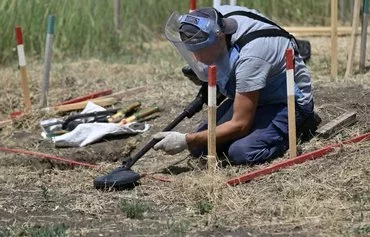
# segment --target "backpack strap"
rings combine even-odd
[[[292,40],[293,36],[287,32],[282,31],[279,29],[266,29],[264,30],[259,30],[252,32],[248,34],[244,34],[235,41],[234,45],[237,45],[239,48],[240,49],[250,42],[254,40],[255,39],[263,37],[284,37]]]
[[[235,11],[228,13],[224,15],[222,15],[226,18],[230,16],[237,15],[241,16],[245,16],[253,19],[256,20],[263,22],[267,24],[273,25],[284,31],[285,31],[284,29],[277,24],[268,19],[264,17],[259,15],[252,12],[242,11]]]
[[[295,43],[293,47],[296,52],[298,53],[297,41],[294,36],[281,27],[279,25],[264,17],[259,15],[252,12],[242,11],[234,11],[224,15],[225,18],[231,16],[239,15],[240,16],[245,16],[253,19],[259,21],[263,22],[270,25],[276,26],[279,29],[271,29],[259,30],[249,33],[244,32],[241,37],[240,37],[235,41],[234,45],[237,45],[240,49],[250,42],[254,40],[255,39],[263,37],[284,37],[289,39],[293,39]]]

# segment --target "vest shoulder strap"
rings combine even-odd
[[[267,24],[273,25],[279,28],[280,29],[285,31],[284,29],[274,22],[264,17],[259,15],[252,12],[242,11],[235,11],[228,13],[223,16],[226,18],[230,16],[234,16],[236,15],[249,17],[249,18],[263,22]]]
[[[252,12],[242,11],[234,11],[224,15],[224,17],[235,16],[235,15],[244,16],[272,25],[277,27],[279,29],[272,29],[258,30],[247,34],[243,32],[243,35],[237,39],[234,45],[237,45],[239,49],[243,48],[244,46],[255,39],[263,37],[284,37],[289,39],[293,39],[296,43],[296,40],[293,35],[292,35],[277,24],[266,18]],[[299,49],[295,49],[296,52]]]
[[[264,30],[259,30],[252,32],[248,34],[244,34],[240,37],[238,38],[234,44],[235,45],[237,45],[239,49],[240,49],[250,42],[254,40],[255,39],[263,37],[283,37],[291,39],[294,38],[292,35],[285,31],[281,31],[280,29],[266,29]]]

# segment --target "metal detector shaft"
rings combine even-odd
[[[163,132],[172,130],[175,127],[182,121],[185,117],[190,118],[196,113],[200,111],[207,98],[205,97],[203,92],[201,88],[196,98],[185,108],[183,112],[179,115],[169,124],[162,130]],[[122,167],[127,170],[131,168],[137,161],[157,143],[161,140],[153,139],[153,137],[150,141],[135,154],[132,157],[128,157],[123,160]]]

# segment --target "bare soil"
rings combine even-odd
[[[218,170],[214,177],[209,177],[203,166],[197,161],[189,158],[187,152],[172,156],[150,150],[133,168],[136,172],[152,174],[140,180],[140,185],[131,190],[115,192],[102,192],[94,189],[92,182],[95,177],[105,174],[118,166],[124,157],[134,153],[148,141],[151,135],[159,131],[172,121],[196,95],[198,88],[181,75],[182,63],[175,51],[167,43],[158,42],[146,46],[146,55],[140,55],[132,65],[121,62],[106,62],[95,59],[83,59],[76,61],[53,62],[51,78],[50,105],[97,90],[108,88],[118,91],[139,86],[146,86],[147,91],[124,99],[114,107],[119,108],[139,99],[145,107],[158,105],[162,109],[158,116],[147,121],[151,126],[149,131],[139,135],[110,137],[82,148],[56,148],[53,143],[40,137],[39,120],[68,114],[57,115],[38,111],[37,106],[39,99],[39,80],[42,70],[41,62],[31,62],[28,66],[34,111],[16,120],[12,125],[1,129],[0,148],[10,148],[42,153],[97,165],[96,169],[79,166],[71,166],[62,162],[44,158],[35,155],[0,151],[0,236],[53,236],[44,234],[75,236],[355,236],[368,235],[370,231],[370,166],[369,155],[370,147],[368,142],[346,145],[319,159],[289,168],[234,187],[221,185],[227,180],[243,173],[264,167],[288,158],[288,154],[267,164],[250,167],[244,166],[227,166]],[[358,74],[357,69],[349,79],[339,76],[337,81],[330,78],[330,38],[307,38],[312,43],[312,58],[309,65],[313,79],[316,110],[323,120],[322,125],[346,112],[357,111],[357,123],[350,127],[344,128],[337,134],[327,139],[316,138],[299,145],[304,153],[369,132],[369,73]],[[16,66],[0,68],[2,77],[1,84],[0,113],[4,119],[14,110],[21,108],[21,92],[18,85],[19,73]],[[175,130],[182,132],[190,132],[207,116],[204,110],[191,119],[185,119]],[[348,38],[339,38],[339,75],[344,75]],[[127,203],[130,208],[141,207],[145,208],[142,218],[129,218],[123,206]],[[165,177],[172,182],[159,181],[158,177]],[[355,70],[359,66],[355,60]],[[141,212],[135,208],[136,215]]]

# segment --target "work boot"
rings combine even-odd
[[[303,123],[300,127],[299,131],[299,136],[298,136],[301,140],[303,142],[309,141],[310,139],[314,137],[315,134],[319,124],[323,121],[322,120],[316,112],[314,112],[313,115],[308,117]]]

